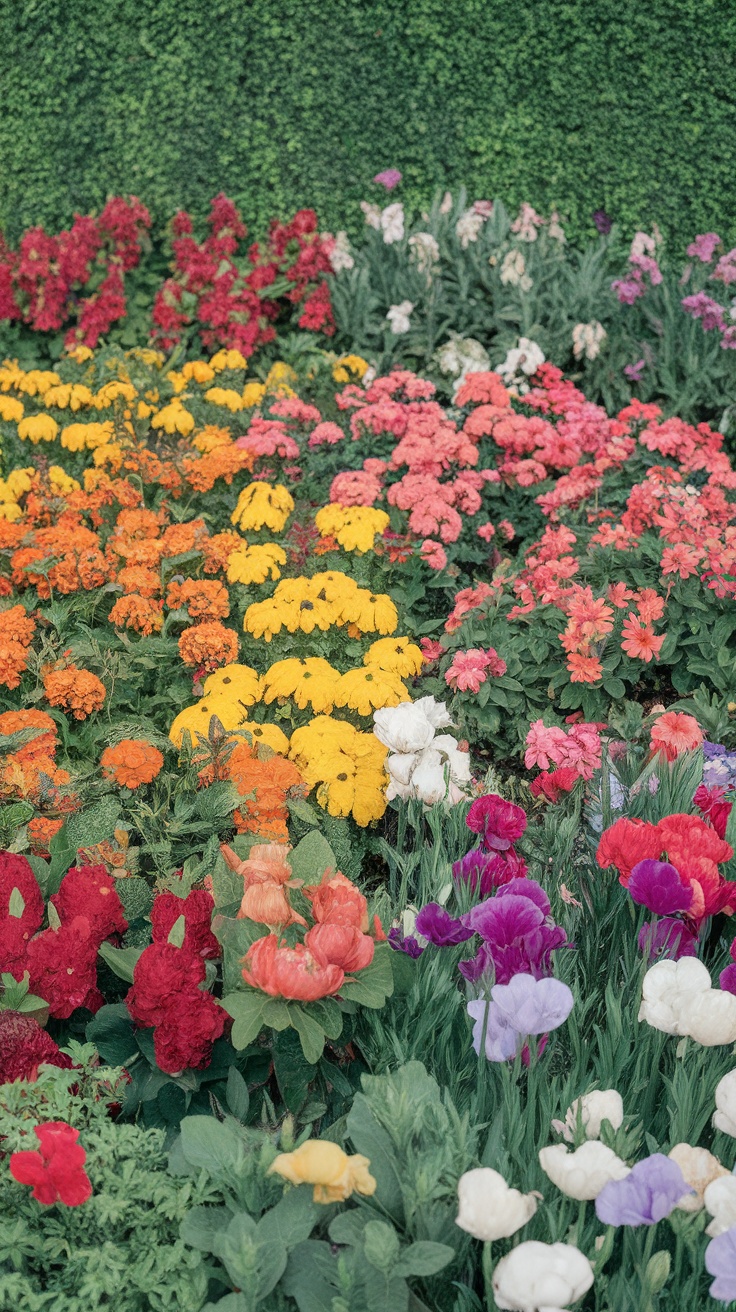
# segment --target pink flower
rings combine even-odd
[[[330,489],[330,501],[344,506],[372,506],[381,495],[382,487],[380,480],[374,475],[363,470],[346,470],[337,474],[333,480]]]
[[[448,684],[460,691],[470,691],[477,693],[480,687],[486,680],[486,673],[487,661],[485,653],[479,649],[471,649],[464,652],[456,652],[451,665],[445,673],[445,679]]]
[[[327,421],[317,424],[308,439],[308,446],[313,449],[323,445],[334,445],[344,439],[345,435],[342,429],[335,423]]]
[[[433,570],[440,571],[444,569],[447,563],[447,557],[443,547],[439,542],[430,539],[426,539],[421,543],[420,553],[421,557],[429,566]]]
[[[709,263],[713,258],[715,250],[720,243],[720,238],[718,234],[712,232],[698,235],[690,245],[688,245],[686,252],[688,256],[696,258],[704,263]]]
[[[402,178],[402,174],[398,169],[391,168],[378,173],[373,177],[372,181],[385,187],[387,191],[393,190],[400,182]]]
[[[488,521],[479,527],[477,531],[479,537],[488,543],[494,535],[496,531],[492,522]]]
[[[545,726],[540,718],[531,725],[526,738],[525,767],[529,769],[535,766],[547,771],[551,765],[559,765],[567,745],[567,737],[564,731],[557,726]]]
[[[420,641],[420,646],[423,656],[425,662],[429,664],[433,663],[440,659],[445,653],[445,649],[441,643],[424,636]]]

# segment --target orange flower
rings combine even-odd
[[[214,580],[203,580],[185,579],[182,583],[172,582],[169,586],[166,598],[166,604],[169,609],[186,609],[192,619],[215,620],[228,617],[230,609],[228,592],[222,583]]]
[[[602,678],[603,669],[601,663],[596,657],[583,654],[579,652],[572,652],[567,659],[567,667],[570,674],[571,682],[586,683],[594,683]]]
[[[41,669],[45,693],[50,704],[72,712],[75,719],[82,720],[101,708],[104,703],[106,692],[104,685],[94,674],[86,670],[77,668],[73,664],[59,670],[48,666]]]
[[[344,981],[344,972],[338,965],[320,963],[302,942],[294,948],[280,947],[277,934],[270,934],[254,942],[244,959],[242,974],[246,983],[272,996],[298,1001],[314,1001],[338,992]]]
[[[23,606],[19,604],[0,612],[0,640],[19,644],[24,647],[28,647],[32,642],[35,630],[35,623],[26,612]]]
[[[237,661],[238,653],[238,634],[216,620],[194,625],[184,630],[180,636],[178,645],[180,654],[185,665],[201,667],[210,672],[222,665]]]
[[[650,735],[650,749],[653,754],[658,752],[664,755],[668,761],[674,761],[682,751],[694,750],[701,746],[703,739],[703,734],[695,718],[688,714],[669,711],[659,716],[652,727]]]
[[[311,901],[313,918],[317,922],[352,926],[365,933],[368,928],[368,916],[367,901],[354,884],[340,872],[334,873],[326,870],[319,885],[304,888],[304,894]]]
[[[250,832],[269,837],[278,843],[288,840],[288,808],[286,802],[287,793],[292,789],[304,787],[304,780],[298,768],[291,762],[275,754],[264,760],[259,759],[255,748],[244,742],[237,745],[229,757],[227,765],[229,775],[238,792],[245,800],[234,816],[239,832]]]
[[[666,635],[655,635],[650,625],[641,621],[634,613],[630,613],[622,628],[622,650],[631,657],[640,659],[648,663],[653,657],[657,659]]]
[[[346,973],[362,970],[372,962],[374,954],[374,940],[353,925],[341,923],[323,922],[313,926],[305,936],[305,943],[316,959],[324,963],[337,965]]]
[[[59,804],[58,790],[70,782],[70,775],[65,771],[57,767],[51,756],[39,756],[33,760],[20,761],[13,753],[4,758],[0,782],[4,793],[31,801],[38,805],[55,806]]]
[[[125,592],[129,594],[135,593],[147,598],[155,597],[161,590],[161,582],[159,574],[153,569],[139,565],[128,565],[119,570],[116,581],[121,584]]]
[[[208,537],[206,525],[203,520],[201,518],[172,525],[168,526],[162,536],[163,554],[167,557],[180,555],[199,547],[201,541]]]
[[[41,756],[54,758],[57,740],[57,733],[55,721],[47,714],[38,710],[30,709],[28,710],[10,711],[0,714],[0,735],[9,736],[22,730],[33,729],[42,731],[37,736],[24,745],[14,750],[13,755],[17,761],[31,761]]]
[[[135,593],[119,598],[110,610],[109,617],[110,622],[117,627],[126,627],[138,632],[145,636],[161,631],[163,624],[163,603],[140,596]]]
[[[652,623],[662,618],[665,608],[665,599],[650,588],[639,589],[634,603],[642,620],[646,625]]]
[[[226,570],[229,557],[238,547],[242,546],[243,540],[240,535],[232,531],[224,531],[205,540],[200,546],[204,556],[204,572],[210,574]]]
[[[306,925],[307,921],[290,906],[284,886],[274,881],[266,880],[246,887],[237,918],[245,918],[265,924],[271,928],[283,928],[292,924]]]
[[[29,821],[27,825],[28,836],[30,841],[30,850],[33,855],[45,858],[49,856],[49,848],[51,840],[64,824],[63,818],[55,819],[43,816],[37,816]]]
[[[288,861],[289,846],[278,844],[257,844],[252,847],[247,858],[243,860],[227,845],[221,844],[221,850],[224,858],[229,867],[244,878],[246,886],[268,882],[284,884],[291,879],[291,867]]]
[[[114,780],[118,785],[132,790],[155,779],[163,766],[164,760],[162,753],[145,740],[125,739],[114,746],[108,747],[103,751],[100,764],[104,775]]]

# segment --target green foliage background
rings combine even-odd
[[[298,205],[314,205],[325,225],[361,227],[357,201],[374,191],[368,181],[377,170],[393,166],[404,171],[403,200],[424,205],[436,186],[467,184],[471,197],[500,195],[512,206],[526,199],[545,212],[557,205],[577,236],[590,229],[591,210],[603,206],[628,228],[655,220],[678,243],[730,219],[724,211],[736,160],[736,96],[727,52],[736,46],[736,6],[717,0],[540,0],[518,5],[498,0],[144,0],[0,0],[4,84],[0,114],[0,225],[11,238],[36,221],[58,226],[117,192],[138,193],[162,223],[181,205],[201,211],[220,188],[238,200],[251,227],[261,229],[273,214],[285,216]]]

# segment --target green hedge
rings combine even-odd
[[[286,215],[298,205],[316,206],[324,225],[360,227],[358,200],[379,190],[368,182],[377,170],[395,165],[405,173],[402,199],[422,205],[437,186],[466,184],[472,197],[502,195],[511,206],[526,198],[546,213],[556,204],[577,234],[589,229],[591,210],[603,206],[627,227],[656,221],[679,244],[698,231],[726,224],[736,158],[736,98],[728,52],[736,47],[736,5],[708,0],[530,0],[289,0],[0,0],[3,76],[0,122],[0,225],[11,238],[36,221],[59,226],[118,191],[140,194],[161,222],[181,205],[203,212],[211,195],[223,188],[241,204],[250,226],[261,228],[272,214]]]

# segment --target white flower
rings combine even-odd
[[[458,334],[450,331],[449,340],[442,345],[435,354],[435,360],[442,373],[454,375],[453,401],[466,376],[469,372],[483,372],[490,369],[490,358],[480,342],[472,338],[464,338]]]
[[[471,207],[463,213],[456,223],[455,229],[456,235],[463,249],[467,248],[470,243],[476,241],[482,229],[485,219],[484,215]]]
[[[360,201],[360,207],[364,214],[366,224],[377,230],[381,229],[381,211],[378,205],[364,201]]]
[[[333,271],[337,273],[343,270],[347,270],[354,267],[354,259],[352,255],[349,240],[345,231],[339,231],[333,239],[333,245],[329,256]]]
[[[630,1173],[630,1168],[608,1147],[596,1140],[590,1140],[571,1153],[561,1144],[548,1146],[539,1151],[540,1165],[550,1179],[563,1193],[578,1200],[594,1200],[608,1181],[622,1179]]]
[[[704,1193],[704,1206],[714,1219],[707,1227],[705,1233],[711,1237],[715,1237],[736,1225],[736,1175],[726,1173],[706,1186]]]
[[[435,730],[452,726],[452,720],[445,703],[436,701],[432,695],[414,701],[413,705],[421,710]]]
[[[445,214],[449,213],[451,211],[453,203],[451,191],[447,190],[439,207],[440,213]]]
[[[404,235],[404,210],[401,202],[394,202],[386,207],[380,214],[380,226],[383,232],[384,243],[391,244],[401,240]]]
[[[559,216],[556,211],[551,214],[549,223],[548,232],[550,238],[559,241],[563,245],[566,241],[564,230],[559,221]]]
[[[573,1143],[578,1123],[578,1115],[587,1140],[599,1139],[602,1124],[604,1120],[608,1121],[614,1131],[619,1129],[623,1122],[624,1112],[621,1095],[615,1090],[595,1090],[573,1101],[565,1116],[565,1122],[552,1122],[554,1128],[558,1130],[567,1142]]]
[[[493,1274],[493,1291],[498,1308],[512,1312],[559,1312],[582,1297],[593,1284],[593,1270],[587,1257],[574,1246],[562,1243],[548,1244],[537,1241],[527,1241],[520,1244],[498,1263]]]
[[[413,257],[419,273],[427,273],[429,279],[433,267],[439,262],[440,254],[439,246],[433,235],[424,231],[410,236],[408,244],[412,251]]]
[[[436,702],[433,697],[425,697],[416,702],[404,702],[393,708],[384,708],[374,712],[374,730],[376,737],[391,750],[385,765],[390,778],[386,798],[418,798],[428,806],[444,800],[454,805],[466,795],[466,787],[470,780],[470,763],[468,753],[460,751],[454,738],[446,734],[437,735],[435,730],[448,727],[452,723],[445,704]]]
[[[392,752],[404,754],[418,752],[429,746],[434,736],[436,727],[444,727],[449,721],[449,715],[445,724],[436,725],[426,705],[427,701],[435,704],[433,698],[425,698],[415,702],[403,702],[392,708],[384,708],[374,712],[374,734]],[[444,702],[441,709],[447,714]]]
[[[716,1110],[712,1119],[713,1127],[736,1138],[736,1069],[723,1077],[719,1082],[715,1090]]]
[[[641,231],[637,231],[633,238],[630,250],[630,259],[638,258],[644,255],[654,256],[656,253],[657,241],[656,236],[651,236]]]
[[[537,231],[545,222],[543,218],[536,213],[532,206],[525,202],[521,206],[519,213],[511,225],[511,231],[515,233],[520,240],[531,242],[537,240]]]
[[[576,359],[580,359],[583,355],[590,360],[595,359],[600,353],[602,344],[608,335],[599,321],[594,320],[588,323],[577,323],[572,330],[573,350]]]
[[[681,1031],[703,1046],[712,1046],[736,1043],[736,996],[726,991],[712,989],[696,994],[683,1002],[680,1015]]]
[[[515,384],[521,393],[529,389],[524,379],[533,375],[546,358],[538,344],[527,338],[521,336],[517,347],[510,350],[504,362],[496,366],[496,372],[509,384]]]
[[[406,299],[398,304],[390,307],[386,317],[394,334],[399,335],[408,332],[410,328],[410,316],[414,308],[414,304]]]
[[[519,286],[523,292],[532,288],[532,280],[526,273],[526,265],[523,253],[518,248],[508,251],[502,263],[500,273],[500,280],[505,285]]]
[[[458,1226],[478,1239],[488,1242],[510,1236],[528,1222],[537,1210],[537,1197],[534,1193],[524,1194],[508,1185],[502,1175],[489,1168],[477,1168],[464,1173],[458,1183],[459,1212],[455,1222]]]
[[[638,1016],[639,1021],[645,1021],[654,1028],[668,1034],[681,1035],[687,1034],[688,1030],[683,1027],[683,1010],[696,994],[701,994],[711,990],[711,979],[707,968],[697,958],[687,957],[677,961],[660,961],[650,968],[644,977],[642,1002]]]
[[[692,1146],[686,1143],[679,1143],[672,1148],[668,1155],[680,1168],[686,1183],[696,1192],[685,1195],[677,1205],[680,1210],[695,1212],[702,1210],[704,1203],[704,1192],[712,1182],[723,1176],[730,1175],[718,1159],[706,1149]]]

